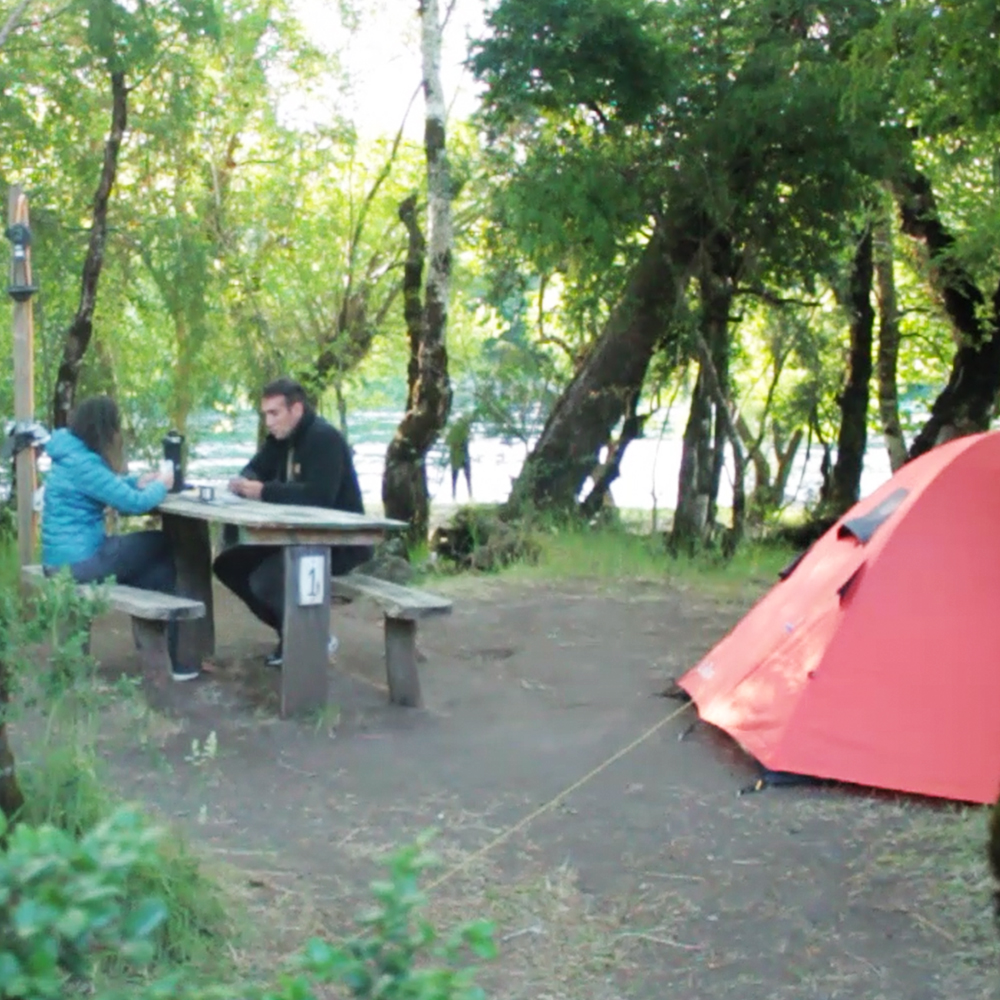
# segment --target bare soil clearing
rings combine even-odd
[[[482,975],[492,997],[531,1000],[853,998],[915,1000],[995,997],[1000,979],[984,859],[984,813],[839,787],[786,788],[739,797],[757,771],[727,738],[695,721],[690,708],[659,727],[649,738],[484,854],[482,848],[676,710],[679,703],[658,697],[667,679],[692,663],[734,623],[749,603],[652,582],[529,584],[465,578],[451,582],[455,613],[420,630],[425,710],[396,709],[385,702],[381,612],[363,604],[334,608],[334,627],[342,646],[331,672],[333,707],[306,722],[277,720],[277,676],[262,664],[274,638],[226,594],[217,593],[218,658],[211,680],[178,687],[179,717],[146,714],[126,698],[102,715],[101,745],[122,794],[142,801],[181,826],[241,886],[261,933],[242,959],[265,969],[313,933],[338,934],[362,905],[379,856],[433,825],[443,866],[428,877],[431,916],[444,922],[487,916],[497,921],[502,957]],[[136,668],[127,618],[111,615],[97,624],[93,647],[108,677]]]

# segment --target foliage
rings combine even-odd
[[[181,964],[192,967],[203,974],[225,968],[229,958],[219,947],[237,925],[233,901],[204,867],[181,831],[173,829],[152,839],[148,849],[135,859],[123,882],[126,900],[158,899],[164,907],[164,917],[149,937],[149,961],[162,970]],[[112,821],[123,807],[109,791],[110,783],[102,768],[85,719],[66,726],[50,716],[48,737],[42,746],[35,746],[19,766],[19,777],[26,803],[17,821],[29,826],[50,826],[77,838]],[[99,965],[103,977],[120,978],[128,968],[113,951],[101,954]]]
[[[77,588],[67,570],[35,586],[25,599],[17,586],[0,589],[0,661],[7,670],[7,696],[12,701],[4,706],[3,718],[41,699],[46,702],[66,692],[78,690],[95,666],[88,650],[90,626],[94,617],[106,607],[106,598],[98,585],[88,592]],[[36,657],[38,644],[44,644],[47,650],[46,670],[37,670]],[[22,693],[27,693],[27,699],[18,700]],[[38,683],[25,684],[29,678]]]
[[[775,421],[786,438],[809,427],[835,441],[845,320],[828,300],[863,201],[912,168],[928,176],[951,241],[947,255],[967,269],[989,302],[1000,278],[996,3],[841,0],[829,3],[621,0],[499,0],[469,56],[482,88],[481,112],[473,123],[448,123],[456,191],[455,297],[449,346],[459,384],[472,386],[480,426],[508,441],[530,442],[618,302],[651,232],[666,219],[709,238],[723,232],[733,248],[732,398],[769,449]],[[107,128],[107,71],[122,68],[129,76],[129,132],[112,201],[104,274],[80,390],[113,392],[123,407],[132,452],[153,450],[168,423],[190,423],[189,441],[206,432],[199,411],[241,409],[266,377],[287,369],[307,380],[328,413],[370,404],[399,411],[406,395],[407,342],[398,298],[405,234],[396,215],[401,199],[422,188],[421,149],[404,137],[363,140],[337,101],[351,87],[336,60],[319,51],[292,0],[176,0],[152,5],[111,0],[36,0],[0,53],[0,179],[24,183],[31,198],[35,273],[36,397],[50,399],[63,331],[76,306],[89,212]],[[904,426],[913,432],[946,378],[956,342],[939,297],[940,267],[918,243],[896,240],[896,273],[902,328],[898,381]],[[766,388],[783,351],[787,299],[823,303],[791,310],[802,331],[765,414]],[[687,364],[694,340],[667,322],[658,367]],[[0,367],[0,416],[12,410],[12,372]],[[364,4],[342,4],[341,15],[349,29],[369,15]],[[10,330],[0,327],[0,356],[10,354]]]
[[[21,823],[13,829],[0,817],[0,832],[7,840],[0,858],[0,921],[0,997],[55,998],[64,996],[70,979],[83,979],[90,973],[95,954],[108,952],[133,965],[147,963],[153,956],[152,936],[168,915],[163,903],[154,899],[130,900],[127,890],[129,877],[138,862],[151,858],[158,835],[133,812],[122,810],[80,838],[50,825],[35,827]]]
[[[60,836],[85,840],[96,830],[117,830],[118,807],[100,774],[98,756],[89,727],[91,714],[104,708],[92,682],[93,661],[87,649],[91,620],[106,605],[99,587],[91,595],[80,591],[66,573],[44,581],[23,601],[16,586],[0,588],[0,661],[5,665],[8,703],[4,706],[3,721],[41,715],[45,721],[27,742],[28,754],[16,771],[25,804],[11,820],[20,828],[56,830]],[[204,873],[183,837],[175,833],[168,839],[149,837],[141,854],[132,853],[128,871],[121,876],[126,901],[155,897],[165,904],[164,916],[145,936],[152,949],[149,957],[164,962],[205,962],[219,938],[232,925],[217,887]],[[103,966],[118,966],[126,954],[109,947],[103,954]]]
[[[522,324],[514,323],[508,331],[483,343],[479,362],[473,372],[475,417],[488,433],[498,436],[505,443],[517,442],[529,447],[547,413],[558,397],[557,390],[561,383],[557,367],[551,355],[528,338]]]
[[[264,992],[262,1000],[313,1000],[320,995],[312,984],[338,983],[346,987],[351,997],[367,1000],[485,1000],[485,994],[475,983],[475,967],[466,964],[468,955],[484,960],[496,957],[492,924],[479,920],[465,923],[442,935],[419,912],[427,899],[418,887],[419,876],[435,859],[426,850],[427,836],[397,850],[386,859],[387,877],[370,885],[376,904],[357,919],[362,932],[342,942],[333,944],[318,940],[310,941],[297,961],[298,972],[283,979],[276,990]]]
[[[0,855],[0,895],[4,900],[0,945],[0,996],[32,1000],[64,996],[71,983],[81,984],[92,976],[97,958],[108,954],[133,969],[151,962],[156,952],[156,936],[168,919],[170,909],[162,895],[145,897],[137,889],[162,889],[162,885],[138,877],[159,864],[163,832],[150,827],[134,812],[122,809],[79,838],[53,826],[21,824],[7,833],[6,849]],[[360,932],[337,944],[311,940],[273,987],[243,985],[240,994],[260,1000],[314,1000],[325,993],[318,988],[339,983],[354,997],[387,1000],[479,1000],[486,996],[475,983],[476,970],[468,958],[491,959],[496,955],[492,926],[484,921],[470,921],[442,934],[420,914],[426,898],[417,886],[420,875],[435,860],[426,850],[427,836],[392,853],[386,862],[387,877],[371,885],[375,905],[359,917]],[[165,978],[149,979],[128,989],[129,996],[218,1000],[232,995],[230,987],[200,983],[179,971]],[[94,994],[102,1000],[118,994],[101,985]],[[188,956],[171,956],[181,969],[187,968]]]

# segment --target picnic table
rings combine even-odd
[[[235,527],[239,543],[279,546],[285,550],[285,597],[281,691],[281,715],[288,716],[327,705],[328,644],[330,623],[330,546],[377,544],[388,531],[407,528],[406,522],[318,507],[273,504],[242,498],[230,493],[224,484],[214,484],[214,499],[201,499],[197,489],[169,495],[158,508],[166,532],[172,543],[177,568],[179,593],[204,603],[206,612],[203,618],[179,622],[179,650],[182,662],[199,662],[215,653],[215,631],[212,594],[212,550],[209,526],[214,522]]]

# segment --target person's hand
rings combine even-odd
[[[137,483],[137,487],[141,490],[156,480],[157,476],[155,472],[148,472],[139,476]]]
[[[168,491],[172,489],[174,484],[174,472],[172,467],[168,468],[165,468],[155,475],[155,478],[163,482],[167,488]]]
[[[249,499],[260,500],[264,484],[258,481],[247,479],[243,477],[236,477],[230,480],[229,489],[234,493],[242,497]]]

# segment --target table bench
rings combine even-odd
[[[111,608],[128,614],[132,620],[133,635],[142,659],[145,681],[158,688],[172,675],[167,645],[167,622],[174,620],[192,620],[202,618],[207,611],[203,602],[169,594],[122,585],[94,584],[77,585],[77,589],[86,596],[102,596]],[[46,578],[40,565],[29,565],[22,568],[22,580],[29,585],[38,587]]]
[[[452,613],[452,601],[439,595],[403,586],[362,574],[353,573],[331,578],[332,594],[348,599],[367,598],[378,604],[384,612],[386,670],[391,703],[418,708],[422,702],[417,663],[416,636],[417,622],[424,618]]]
[[[330,608],[330,547],[377,545],[389,531],[406,529],[406,522],[325,508],[269,503],[241,498],[228,492],[224,483],[218,483],[214,499],[201,500],[197,492],[170,494],[158,508],[174,555],[179,590],[201,601],[207,609],[204,618],[179,623],[179,654],[183,663],[210,660],[215,648],[212,553],[209,524],[232,525],[227,531],[236,543],[274,546],[284,550],[285,576],[285,604],[281,629],[284,661],[280,679],[280,714],[285,718],[312,713],[326,706],[328,699]]]

